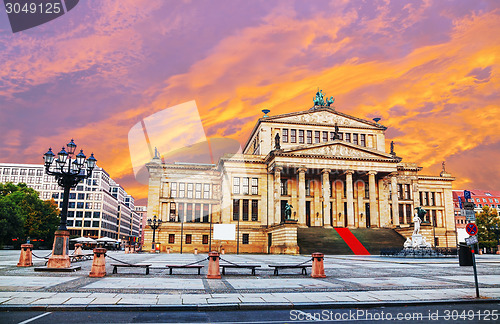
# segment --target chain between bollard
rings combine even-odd
[[[239,266],[238,264],[234,263],[222,258],[223,257],[219,257],[220,259],[221,260],[228,263],[232,265]]]
[[[48,258],[52,253],[52,252],[48,254],[48,255],[44,257],[40,257],[33,253],[33,251],[31,251],[33,256],[40,259],[48,259]]]
[[[210,257],[209,257],[202,259],[185,265],[181,265],[184,266],[188,266],[203,262],[204,261],[209,260]]]
[[[314,258],[311,258],[301,263],[295,265],[295,266],[299,266],[302,265],[306,263],[314,260]]]
[[[105,255],[103,256],[108,257],[113,260],[124,264],[131,265],[135,265],[131,263],[130,263],[120,260],[117,259],[110,256],[106,253],[103,254]]]

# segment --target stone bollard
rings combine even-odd
[[[221,254],[224,255],[225,254],[225,250],[223,247],[221,250]]]
[[[76,245],[75,243],[75,250],[73,254],[74,255],[82,255],[83,253],[82,249],[82,245],[81,243],[77,243]]]
[[[198,250],[196,247],[194,250],[194,254],[197,255],[198,254]]]
[[[324,265],[323,261],[324,259],[324,255],[323,253],[315,252],[316,253],[312,253],[312,272],[311,277],[316,278],[325,278],[326,276],[324,270]]]
[[[221,278],[219,266],[219,253],[215,251],[213,251],[208,253],[209,259],[208,271],[206,279],[219,279]]]
[[[167,254],[171,254],[170,253],[171,250],[169,246],[167,249]]]
[[[93,250],[94,254],[93,262],[92,266],[90,274],[89,272],[89,277],[103,277],[106,275],[105,266],[105,254],[107,250],[104,248],[96,248]]]
[[[22,244],[21,247],[21,252],[18,264],[16,265],[19,267],[26,267],[33,266],[32,259],[32,253],[33,245],[31,244]]]
[[[125,250],[124,248],[125,254],[127,254],[129,253],[129,246],[125,246]]]

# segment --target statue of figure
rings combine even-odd
[[[405,249],[406,248],[411,248],[412,246],[412,240],[409,238],[407,238],[403,245]]]
[[[339,128],[337,122],[335,125],[334,138],[334,140],[338,140],[339,138]]]
[[[413,234],[415,235],[419,234],[421,221],[420,217],[418,216],[418,212],[414,215],[413,219],[414,225],[414,230]]]
[[[161,158],[157,149],[157,147],[155,147],[155,153],[154,158],[156,159],[160,159]]]
[[[331,99],[327,99],[326,104],[326,106],[330,107],[330,105],[334,103],[335,99],[335,97],[334,99],[332,95],[330,98]]]
[[[288,201],[285,206],[285,218],[286,220],[290,220],[291,218],[291,208],[293,208],[293,206],[289,204],[288,205]]]
[[[325,104],[323,97],[324,96],[321,89],[316,94],[316,96],[314,100],[314,105],[317,106],[324,106]]]
[[[276,133],[275,140],[275,149],[278,150],[280,149],[280,138],[279,133]]]
[[[445,161],[443,161],[442,164],[442,171],[445,172],[446,172],[445,167]]]
[[[394,150],[394,141],[391,141],[390,146],[390,154],[394,155],[396,154]]]

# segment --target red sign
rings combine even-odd
[[[469,235],[473,236],[477,234],[478,230],[476,224],[472,223],[468,223],[466,226],[466,231]]]

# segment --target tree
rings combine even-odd
[[[480,244],[480,248],[486,247],[487,248],[492,248],[496,246],[497,242],[495,232],[496,225],[500,227],[500,219],[497,212],[495,208],[489,208],[488,206],[484,206],[481,212],[476,215],[476,224],[478,228],[478,239]]]
[[[43,240],[46,244],[44,245],[50,245],[53,239],[54,232],[57,228],[59,221],[57,204],[52,200],[48,201],[44,201],[39,198],[38,192],[22,183],[18,185],[10,183],[5,184],[0,184],[0,245],[7,244],[12,244],[14,238],[19,240],[17,242],[25,242],[28,236],[32,239]]]

